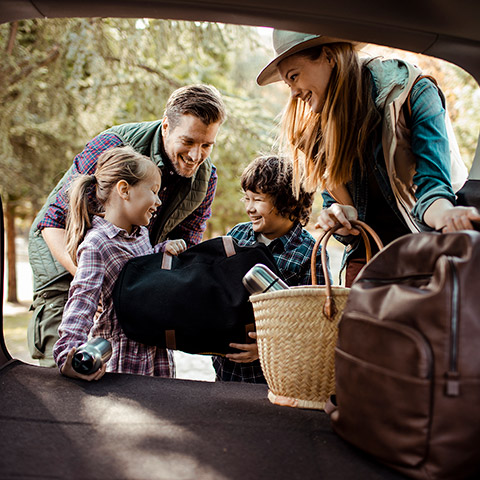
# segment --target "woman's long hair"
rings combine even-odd
[[[102,153],[98,158],[96,172],[92,175],[80,175],[74,179],[69,190],[69,207],[66,225],[66,251],[77,266],[77,250],[87,231],[92,227],[92,215],[103,215],[104,209],[116,184],[122,179],[132,186],[148,177],[156,171],[160,172],[157,166],[147,157],[137,152],[131,146],[123,146],[110,148]]]
[[[321,113],[313,113],[307,104],[298,98],[291,97],[284,111],[281,124],[280,142],[283,147],[291,151],[294,163],[294,188],[297,193],[301,181],[307,190],[314,191],[317,187],[331,188],[347,182],[351,179],[353,163],[357,159],[363,167],[363,159],[369,137],[380,121],[380,115],[374,103],[371,92],[372,88],[368,69],[362,69],[359,57],[351,43],[335,43],[302,51],[297,55],[304,55],[313,60],[319,58],[323,48],[328,48],[335,64],[327,88],[325,104]]]

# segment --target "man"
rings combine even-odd
[[[31,355],[43,366],[55,366],[52,355],[52,348],[58,338],[57,331],[68,296],[68,290],[76,268],[65,250],[65,225],[68,206],[68,187],[73,177],[79,174],[92,174],[95,170],[98,156],[108,148],[128,144],[141,153],[150,157],[162,172],[162,188],[158,195],[162,202],[149,226],[152,246],[166,239],[184,239],[188,247],[199,243],[206,228],[206,223],[211,214],[211,206],[215,194],[217,179],[216,169],[209,157],[215,142],[218,131],[226,116],[225,107],[219,93],[214,87],[203,85],[193,85],[178,89],[169,97],[162,120],[118,125],[103,132],[88,143],[83,151],[75,157],[73,164],[51,193],[32,225],[29,238],[29,257],[34,276],[34,296],[31,308],[34,312],[28,328],[28,342]]]

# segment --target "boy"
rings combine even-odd
[[[303,227],[307,224],[312,210],[313,195],[300,188],[299,199],[295,198],[292,189],[292,164],[285,159],[274,156],[263,156],[257,158],[246,167],[241,177],[241,187],[245,193],[244,200],[246,212],[252,221],[236,225],[228,234],[235,238],[241,246],[262,242],[269,247],[276,261],[283,278],[289,286],[304,285],[311,285],[311,273],[310,262],[315,240]],[[239,344],[233,343],[229,345],[241,351],[240,353],[227,354],[226,357],[214,356],[212,360],[217,380],[256,383],[266,383],[258,358],[257,344]],[[317,256],[317,281],[319,285],[324,284],[324,280],[319,249]],[[252,332],[250,336],[256,339],[256,333]]]

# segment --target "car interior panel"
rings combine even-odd
[[[3,309],[0,305],[2,332],[0,339],[0,479],[59,478],[106,479],[110,478],[207,479],[343,479],[396,479],[405,478],[347,444],[331,430],[328,414],[317,410],[286,408],[268,402],[266,386],[158,378],[109,373],[99,382],[85,382],[62,377],[57,370],[24,363],[9,354],[3,334]],[[264,26],[322,34],[402,49],[434,56],[456,64],[480,81],[480,2],[469,0],[407,0],[403,2],[336,0],[296,0],[174,0],[67,0],[0,0],[0,23],[26,19],[86,17],[160,18],[231,23],[241,25]],[[461,203],[480,206],[480,155],[478,147],[468,182],[460,193]],[[4,293],[5,249],[1,242],[1,280]],[[4,219],[1,211],[1,234],[4,239]]]

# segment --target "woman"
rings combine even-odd
[[[329,37],[275,30],[272,37],[277,56],[258,74],[257,83],[263,85],[282,80],[290,87],[291,98],[283,114],[281,140],[294,154],[297,189],[301,181],[308,190],[323,188],[324,209],[318,219],[317,228],[329,229],[339,222],[344,226],[338,232],[348,246],[346,256],[346,286],[350,285],[365,262],[364,249],[349,221],[357,218],[371,224],[385,244],[404,234],[432,229],[447,232],[473,228],[472,222],[480,221],[480,215],[476,208],[455,206],[455,192],[466,180],[466,167],[449,153],[456,145],[448,135],[443,94],[429,78],[422,78],[419,68],[402,60],[360,59],[356,50],[358,44]]]

